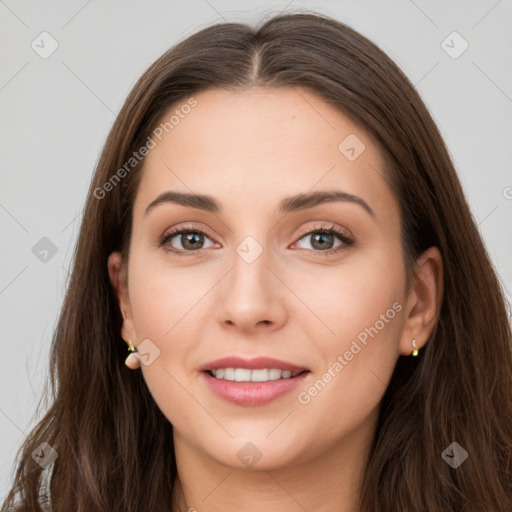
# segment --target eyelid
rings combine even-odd
[[[297,236],[301,238],[306,235],[319,231],[326,230],[324,231],[334,230],[343,234],[346,238],[353,239],[353,237],[349,231],[331,222],[329,222],[324,224],[311,226],[304,228],[300,230]]]

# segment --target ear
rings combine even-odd
[[[137,336],[133,319],[128,295],[127,278],[127,265],[123,263],[121,252],[113,252],[108,259],[108,269],[111,283],[117,297],[121,313],[123,318],[123,322],[121,332],[121,337],[126,341],[130,340],[135,344],[137,340]]]
[[[415,275],[409,291],[405,311],[405,322],[400,342],[400,354],[409,355],[413,352],[412,341],[414,337],[418,349],[423,348],[433,333],[438,320],[443,297],[444,285],[443,266],[442,257],[437,247],[431,247],[417,259]]]

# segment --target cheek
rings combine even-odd
[[[200,300],[214,284],[211,275],[200,274],[191,267],[172,268],[161,257],[153,258],[142,252],[130,258],[129,291],[131,308],[138,341],[149,339],[155,344],[160,354],[150,365],[141,365],[143,376],[156,403],[171,422],[175,420],[176,411],[180,411],[179,416],[186,417],[188,409],[193,410],[194,405],[185,389],[195,362],[191,361],[191,355],[196,352],[201,340],[196,328],[204,322],[204,318],[199,319],[204,303]]]
[[[313,323],[317,328],[317,344],[316,348],[321,354],[322,365],[317,369],[320,376],[324,375],[329,388],[344,402],[355,403],[364,396],[370,397],[371,404],[380,399],[394,368],[399,352],[399,341],[403,323],[404,299],[403,295],[404,277],[400,258],[392,257],[387,253],[375,254],[367,258],[359,258],[335,271],[331,270],[323,275],[315,274],[302,281],[300,293],[308,295],[308,305],[318,318],[311,315],[309,320],[305,321],[313,339]],[[321,382],[317,387],[323,389]]]
[[[377,407],[385,392],[399,355],[399,339],[403,324],[404,298],[402,294],[403,278],[400,267],[396,260],[379,258],[379,264],[365,264],[360,260],[360,266],[340,275],[339,285],[331,292],[332,303],[319,294],[315,296],[324,320],[335,333],[327,336],[322,347],[323,357],[323,367],[319,369],[315,378],[302,392],[298,402],[313,416],[329,414],[329,420],[325,426],[327,436],[339,434],[340,429],[350,431],[363,421]]]
[[[323,339],[326,346],[336,350],[342,348],[361,333],[360,337],[364,342],[365,332],[377,323],[379,334],[374,340],[381,339],[383,344],[389,339],[395,339],[400,322],[396,320],[401,304],[404,300],[403,291],[405,277],[399,254],[388,249],[377,251],[369,251],[364,255],[355,254],[340,263],[339,267],[325,267],[312,270],[293,268],[284,278],[293,288],[297,296],[302,298],[312,314],[306,313],[296,317],[299,323],[307,325],[310,338],[315,339],[315,327],[317,340]],[[304,310],[304,304],[297,305]],[[326,350],[332,356],[329,349]]]
[[[190,322],[194,315],[194,307],[212,284],[203,278],[208,276],[199,277],[192,267],[178,267],[172,268],[170,264],[166,264],[165,257],[148,257],[142,254],[138,257],[133,257],[129,285],[130,303],[134,320],[139,338],[146,337],[161,341],[170,340],[175,332],[179,331],[184,323]]]
[[[186,370],[190,353],[194,348],[194,342],[186,333],[191,307],[197,300],[188,299],[187,296],[191,291],[179,286],[180,282],[173,278],[173,272],[166,273],[154,267],[140,275],[135,272],[130,284],[130,299],[138,340],[150,339],[158,349],[158,355],[150,365],[141,364],[141,370],[147,386],[156,404],[172,425],[178,424],[186,418],[188,422],[194,413],[194,404],[186,390],[188,377]]]

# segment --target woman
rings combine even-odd
[[[128,97],[110,133],[90,187],[68,289],[51,351],[51,378],[55,395],[52,406],[23,445],[13,488],[4,506],[11,506],[18,491],[23,510],[134,511],[300,510],[333,511],[510,511],[512,507],[512,384],[511,339],[503,295],[440,134],[413,86],[392,61],[371,42],[343,24],[323,16],[303,13],[276,16],[257,29],[239,24],[219,24],[200,31],[168,51],[145,72]]]

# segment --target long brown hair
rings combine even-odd
[[[357,122],[375,138],[387,162],[386,174],[401,209],[403,246],[408,277],[413,275],[415,259],[428,247],[438,246],[444,261],[444,298],[435,332],[418,358],[400,357],[384,397],[361,496],[361,510],[374,512],[421,511],[512,511],[512,378],[511,335],[503,294],[444,143],[422,100],[406,76],[379,48],[349,27],[322,15],[304,12],[275,16],[257,28],[234,22],[210,26],[176,45],[150,66],[131,91],[109,134],[89,190],[74,258],[71,276],[51,350],[51,406],[20,449],[14,485],[4,505],[11,504],[16,491],[20,493],[24,511],[37,511],[38,479],[42,470],[30,455],[41,442],[47,442],[58,451],[52,485],[53,503],[55,511],[168,511],[176,474],[172,426],[153,401],[141,373],[125,368],[126,345],[120,337],[121,317],[107,269],[107,257],[119,249],[126,257],[131,233],[132,207],[144,160],[131,167],[119,181],[111,178],[143,146],[168,110],[198,92],[212,87],[241,88],[253,85],[307,87]],[[442,459],[442,451],[455,440],[469,453],[468,459],[455,470]]]

